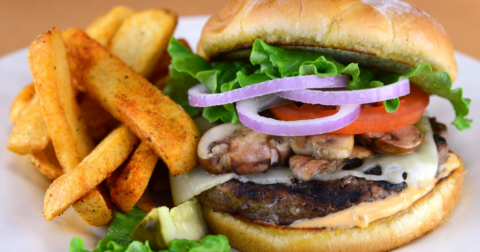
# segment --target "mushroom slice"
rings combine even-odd
[[[306,137],[305,136],[293,137],[290,140],[290,146],[293,152],[293,153],[301,155],[312,156],[322,159],[328,159],[328,160],[348,158],[353,150],[354,143],[354,139],[353,135],[341,134],[321,134]]]
[[[266,172],[270,167],[272,163],[271,159],[272,153],[268,140],[269,135],[268,135],[248,129],[249,130],[244,130],[228,139],[229,149],[228,154],[232,170],[237,174],[242,175]],[[274,158],[278,159],[278,155],[274,154]]]
[[[368,147],[372,150],[377,153],[388,154],[401,154],[410,152],[415,150],[419,147],[423,140],[426,134],[420,134],[419,130],[415,126],[411,125],[394,131],[379,133],[361,134],[356,136],[356,139],[362,144]]]
[[[197,153],[199,162],[202,167],[207,170],[213,173],[218,174],[227,173],[232,171],[230,166],[230,162],[227,154],[229,150],[229,145],[227,141],[229,137],[247,129],[249,129],[240,124],[222,124],[213,128],[212,128],[205,133],[200,140],[197,149]]]
[[[295,178],[303,181],[307,181],[316,175],[325,173],[335,169],[340,168],[347,163],[347,159],[328,160],[322,159],[317,159],[311,156],[295,155],[290,158],[289,163],[290,168]]]
[[[313,155],[313,148],[312,143],[307,136],[297,136],[293,137],[289,140],[290,144],[290,148],[292,149],[293,153],[301,155],[306,155],[310,156]]]
[[[368,148],[364,146],[358,145],[354,145],[353,149],[349,157],[349,159],[357,158],[358,159],[365,159],[371,157],[375,155],[375,153]]]
[[[339,159],[344,159],[349,157],[352,152],[354,145],[354,139],[353,135],[341,134],[321,134],[308,137],[311,139],[313,151],[313,155],[317,158],[330,160]]]
[[[205,169],[213,173],[218,174],[227,173],[232,171],[241,175],[266,172],[271,167],[277,165],[286,165],[291,154],[288,138],[268,135],[250,129],[240,124],[222,124],[211,129],[205,133],[201,139],[197,150],[200,164]]]
[[[288,138],[279,136],[270,136],[268,141],[271,149],[271,166],[278,165],[280,166],[288,164],[288,160],[292,154],[292,150],[291,150]]]

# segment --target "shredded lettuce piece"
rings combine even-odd
[[[356,63],[351,63],[345,66],[330,57],[317,52],[311,51],[288,49],[269,45],[259,39],[255,40],[250,56],[250,61],[244,60],[239,60],[232,62],[220,62],[210,63],[198,55],[193,53],[172,37],[168,49],[172,59],[170,70],[171,79],[168,81],[165,93],[182,106],[192,116],[196,115],[199,110],[188,105],[188,89],[197,83],[202,83],[213,93],[219,93],[278,78],[303,75],[334,76],[341,74],[348,74],[351,78],[347,86],[348,90],[357,90],[383,86],[396,82],[401,78],[408,78],[427,92],[446,98],[450,101],[456,113],[456,117],[452,124],[460,130],[469,129],[472,121],[464,117],[468,116],[470,99],[463,98],[461,87],[451,90],[452,84],[450,76],[444,71],[433,71],[429,64],[420,64],[411,72],[404,74],[400,74],[381,72],[374,72],[369,69],[361,67]],[[235,123],[239,122],[234,105],[229,104],[204,108],[202,115],[211,122],[219,120],[226,122]],[[383,101],[386,111],[391,113],[396,111],[400,105],[399,98]]]
[[[107,236],[103,237],[99,242],[93,251],[85,250],[83,240],[78,237],[74,237],[70,243],[69,252],[157,252],[157,251],[151,249],[147,241],[144,243],[134,240],[129,236],[133,230],[143,219],[147,214],[136,205],[127,215],[115,209],[112,222],[109,227]],[[170,242],[168,250],[160,250],[159,252],[229,252],[231,248],[226,237],[222,235],[208,235],[199,242],[197,241],[191,241],[184,239],[176,239]]]
[[[176,239],[170,242],[168,250],[160,250],[156,251],[151,249],[148,243],[148,241],[144,244],[138,241],[133,241],[127,245],[120,245],[114,241],[110,241],[102,248],[97,248],[91,252],[229,252],[230,252],[231,248],[226,237],[222,235],[208,235],[201,240],[200,242],[183,239]],[[83,249],[84,243],[78,236],[72,239],[70,245],[69,252],[89,252],[91,251]]]

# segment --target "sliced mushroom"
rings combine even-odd
[[[215,174],[227,173],[232,171],[241,175],[266,172],[271,167],[277,165],[285,165],[291,153],[287,138],[267,135],[250,129],[240,124],[233,125],[231,124],[222,124],[207,131],[200,141],[198,148],[198,153],[199,161],[203,168]]]
[[[323,134],[319,135],[315,135],[310,137],[312,141],[313,149],[313,155],[318,158],[331,160],[336,159],[344,159],[349,157],[353,149],[354,145],[354,139],[353,135],[341,134]]]
[[[313,148],[311,140],[309,142],[309,138],[306,136],[295,136],[297,137],[292,137],[290,140],[290,146],[292,150],[295,154],[311,156],[313,155]]]
[[[289,144],[288,138],[275,136],[270,136],[269,139],[269,144],[271,148],[271,165],[286,165],[288,162],[288,160],[292,154],[292,151]]]
[[[212,128],[205,133],[200,140],[197,149],[197,153],[200,165],[205,169],[213,173],[218,174],[226,173],[231,172],[230,162],[227,154],[229,150],[229,144],[226,140],[233,135],[237,134],[241,131],[246,129],[246,127],[240,124],[223,124]]]
[[[306,155],[311,155],[317,158],[330,160],[337,159],[341,159],[348,158],[353,150],[354,144],[354,139],[353,135],[337,134],[321,134],[305,137],[292,137],[290,140],[290,145],[292,150],[295,154]]]
[[[349,159],[355,159],[353,158],[361,159],[365,159],[371,157],[375,155],[375,153],[368,148],[364,146],[358,145],[354,145],[353,149],[349,157]]]
[[[401,154],[410,152],[415,150],[419,147],[423,140],[426,134],[420,134],[419,130],[412,125],[400,129],[394,131],[379,133],[361,134],[356,136],[357,141],[364,145],[368,147],[373,151],[377,153],[388,154]]]
[[[289,163],[290,168],[295,178],[303,181],[307,181],[316,175],[325,173],[335,169],[340,168],[347,163],[347,159],[328,160],[322,159],[317,159],[311,156],[295,155],[290,158]]]

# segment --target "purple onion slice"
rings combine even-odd
[[[360,115],[361,106],[357,104],[340,106],[340,110],[335,114],[331,116],[317,119],[293,121],[282,121],[270,118],[262,117],[257,113],[261,111],[272,107],[291,102],[281,98],[274,94],[256,98],[254,98],[242,101],[236,103],[236,108],[240,121],[246,126],[254,130],[267,134],[282,136],[304,136],[327,133],[337,130],[346,126],[353,122]]]
[[[410,83],[408,78],[402,78],[401,80],[395,83],[379,87],[360,90],[331,91],[313,90],[305,90],[307,89],[300,90],[284,91],[276,93],[279,96],[286,99],[312,104],[333,105],[359,104],[363,104],[383,101],[403,96],[410,93]]]
[[[189,105],[196,107],[206,107],[227,104],[256,97],[283,91],[311,88],[339,88],[346,87],[349,79],[349,77],[345,75],[340,75],[329,77],[321,77],[314,75],[309,75],[307,76],[300,76],[281,78],[263,82],[256,84],[222,93],[215,94],[211,94],[209,90],[203,85],[199,84],[189,89],[188,95]]]

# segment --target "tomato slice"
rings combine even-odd
[[[410,94],[400,98],[400,105],[397,111],[390,113],[386,112],[382,103],[370,104],[362,108],[359,116],[352,124],[331,133],[346,134],[353,134],[376,133],[396,130],[413,124],[419,121],[429,103],[429,94],[424,91],[418,86],[410,84]],[[282,105],[269,109],[274,117],[279,120],[288,121],[304,120],[320,118],[330,116],[334,114],[338,111],[331,106],[304,104],[300,106],[293,104]]]

